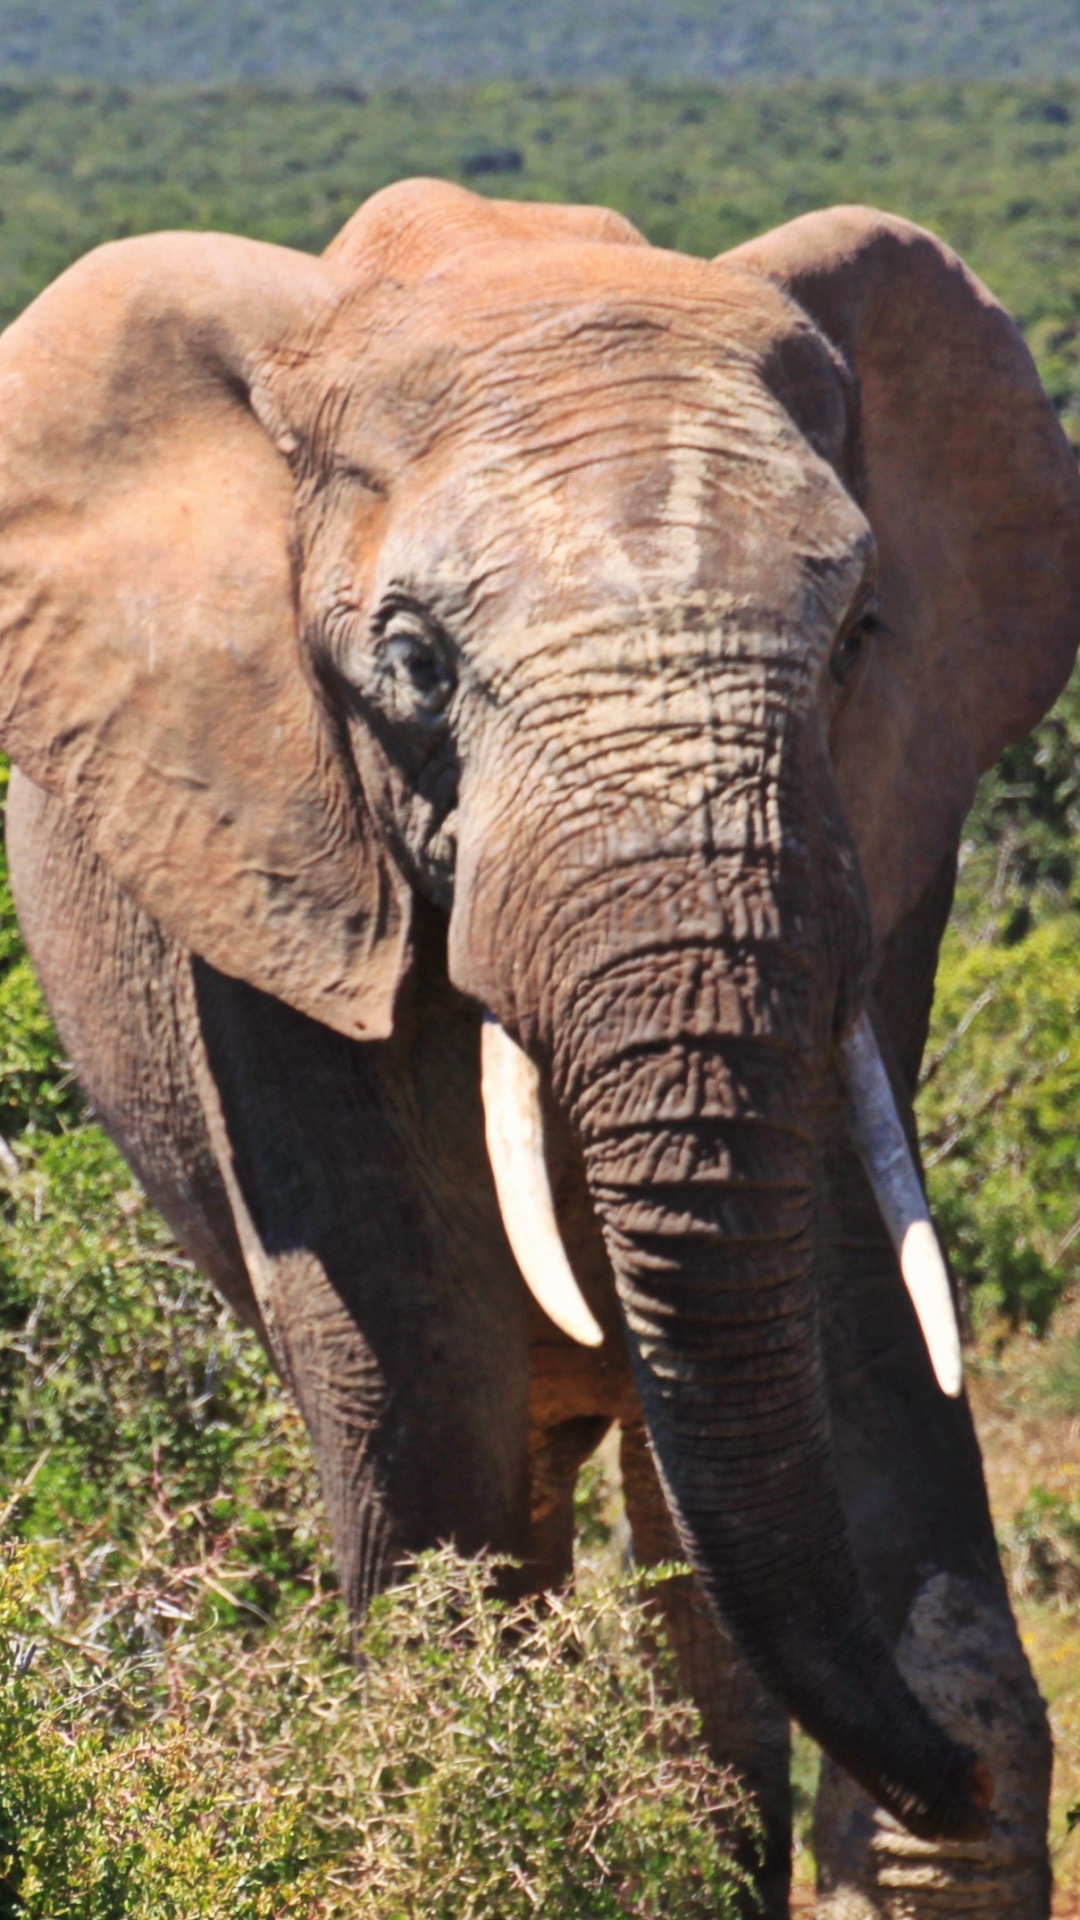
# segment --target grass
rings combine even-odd
[[[1073,1916],[1080,1908],[1080,1635],[1076,1607],[1080,1589],[1080,1303],[1073,1298],[1062,1307],[1046,1337],[1015,1331],[1005,1322],[985,1326],[968,1369],[970,1392],[983,1451],[992,1508],[1021,1636],[1050,1710],[1055,1749],[1051,1839],[1056,1881],[1055,1914]]]

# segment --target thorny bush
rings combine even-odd
[[[743,1882],[728,1849],[738,1830],[755,1831],[751,1810],[730,1776],[704,1757],[695,1710],[674,1699],[645,1600],[623,1584],[585,1583],[573,1594],[506,1607],[493,1598],[493,1567],[446,1550],[420,1558],[409,1581],[376,1601],[353,1664],[345,1659],[340,1619],[317,1600],[293,1611],[274,1634],[253,1635],[223,1658],[220,1636],[194,1631],[181,1580],[166,1572],[174,1632],[153,1652],[121,1658],[103,1652],[101,1592],[72,1596],[41,1549],[10,1551],[0,1579],[0,1918],[13,1920],[405,1920],[724,1920]]]

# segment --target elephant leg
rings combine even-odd
[[[867,1587],[894,1641],[903,1673],[943,1727],[970,1746],[989,1767],[995,1782],[994,1812],[989,1836],[978,1842],[930,1843],[913,1839],[826,1761],[818,1801],[815,1833],[821,1916],[834,1920],[962,1914],[985,1920],[1044,1920],[1049,1911],[1050,1879],[1045,1837],[1051,1761],[1047,1716],[1018,1638],[998,1560],[976,1437],[966,1400],[948,1400],[937,1388],[897,1266],[861,1171],[842,1142],[833,1153],[833,1193],[842,1195],[824,1309],[834,1441],[851,1536]]]
[[[525,1558],[529,1544],[527,1436],[528,1300],[503,1237],[484,1144],[478,1087],[479,1015],[445,984],[434,934],[416,960],[417,990],[400,1005],[394,1041],[358,1044],[196,961],[196,989],[210,1079],[205,1106],[268,1335],[310,1432],[347,1604],[358,1615],[404,1556],[449,1539],[466,1553],[486,1549]]]
[[[542,1426],[533,1424],[530,1435],[530,1546],[524,1569],[525,1583],[530,1590],[542,1591],[566,1585],[572,1576],[574,1556],[574,1494],[579,1470],[600,1443],[612,1423],[606,1415],[583,1415]]]
[[[698,1708],[709,1753],[719,1763],[733,1766],[753,1796],[763,1827],[764,1857],[760,1861],[755,1850],[745,1847],[743,1863],[752,1875],[758,1895],[747,1898],[745,1914],[765,1920],[787,1920],[791,1872],[790,1728],[785,1714],[767,1694],[714,1616],[695,1577],[688,1576],[662,1581],[656,1589],[656,1599],[681,1683]],[[621,1461],[625,1497],[636,1561],[646,1567],[683,1557],[650,1452],[643,1422],[626,1423],[622,1430]]]
[[[922,1920],[922,1916],[964,1915],[976,1920],[1045,1920],[1050,1911],[1050,1879],[1044,1836],[1052,1757],[1045,1712],[1007,1608],[989,1585],[939,1572],[924,1580],[913,1600],[897,1648],[900,1669],[943,1726],[962,1738],[988,1762],[995,1779],[995,1817],[990,1838],[977,1844],[932,1844],[915,1840],[875,1807],[828,1759],[824,1759],[815,1818],[815,1845],[819,1876],[818,1914],[826,1920]]]
[[[54,1019],[83,1091],[179,1242],[242,1321],[267,1342],[217,1161],[210,1140],[198,1084],[202,1042],[189,958],[115,882],[63,805],[12,769],[5,822],[10,875],[21,931]]]
[[[1052,1748],[1045,1709],[1021,1646],[1002,1576],[974,1426],[966,1399],[950,1400],[939,1391],[881,1219],[848,1137],[837,1096],[825,1142],[823,1320],[834,1443],[850,1532],[866,1585],[894,1642],[903,1672],[940,1722],[979,1753],[995,1777],[994,1813],[988,1837],[974,1844],[930,1844],[909,1837],[828,1763],[823,1766],[815,1829],[822,1920],[899,1920],[949,1914],[1018,1920],[1045,1920],[1051,1897],[1046,1838]],[[915,1142],[911,1102],[928,1029],[938,948],[951,904],[955,868],[951,857],[889,942],[876,975],[874,1019],[901,1113]]]

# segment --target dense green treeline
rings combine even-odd
[[[218,0],[61,0],[47,8],[20,0],[0,0],[0,70],[149,81],[226,81],[252,77],[342,74],[372,87],[403,81],[430,85],[504,76],[583,84],[623,77],[784,80],[792,77],[1057,74],[1080,67],[1080,17],[1072,0],[957,0],[944,6],[921,0],[710,0],[592,0],[587,8],[568,0],[388,0],[243,0],[223,7]]]
[[[307,248],[320,248],[366,194],[402,175],[433,172],[502,195],[602,202],[627,212],[654,242],[708,255],[808,209],[844,200],[869,201],[927,223],[960,249],[1022,322],[1056,402],[1080,418],[1080,84],[1016,86],[935,83],[899,89],[801,84],[778,90],[624,86],[574,92],[498,84],[456,93],[395,92],[359,100],[347,87],[134,93],[93,87],[0,90],[0,318],[7,320],[72,258],[107,237],[168,226],[221,227]]]

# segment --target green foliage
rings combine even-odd
[[[584,1464],[578,1475],[574,1493],[574,1521],[575,1539],[580,1549],[587,1554],[617,1552],[617,1538],[625,1524],[620,1497],[615,1491],[606,1464],[601,1456],[595,1456]]]
[[[50,1018],[22,948],[8,881],[6,851],[0,844],[0,1154],[10,1136],[29,1127],[51,1129],[75,1120],[83,1108],[72,1074],[62,1059]],[[6,796],[8,768],[0,759],[0,806]]]
[[[272,1379],[256,1342],[240,1330],[173,1246],[112,1147],[95,1127],[83,1126],[36,1143],[22,1175],[14,1181],[0,1229],[0,1310],[7,1332],[0,1339],[0,1462],[10,1486],[48,1449],[25,1507],[24,1523],[32,1532],[97,1521],[114,1539],[131,1540],[155,1501],[186,1509],[192,1532],[243,1535],[259,1568],[251,1598],[272,1608],[274,1586],[307,1569],[316,1541],[310,1516],[315,1489],[297,1415]]]
[[[976,0],[941,8],[926,0],[861,0],[756,0],[751,10],[737,0],[681,0],[677,9],[660,9],[653,0],[592,0],[588,9],[563,0],[409,0],[369,0],[361,8],[352,0],[237,0],[227,8],[208,0],[62,0],[47,9],[7,0],[0,4],[0,69],[132,79],[237,79],[270,74],[343,74],[371,85],[406,80],[428,84],[502,74],[582,82],[637,75],[783,78],[810,73],[831,76],[1057,72],[1080,66],[1080,32],[1069,0]]]
[[[1055,1341],[1050,1344],[1034,1385],[1034,1395],[1038,1402],[1050,1411],[1075,1419],[1080,1413],[1080,1337],[1058,1329]]]
[[[1050,714],[1027,740],[1006,750],[993,773],[984,779],[966,827],[953,921],[969,943],[986,937],[1008,943],[1021,939],[1036,921],[1080,904],[1077,863],[1080,846],[1080,676],[1075,676]]]
[[[483,1566],[443,1553],[422,1558],[409,1589],[377,1601],[361,1645],[368,1664],[357,1737],[377,1788],[366,1824],[357,1920],[488,1920],[561,1920],[565,1915],[716,1920],[734,1914],[739,1878],[717,1837],[718,1818],[731,1830],[748,1816],[728,1776],[711,1767],[699,1749],[697,1714],[675,1701],[638,1645],[652,1624],[626,1592],[602,1587],[502,1611],[488,1596],[490,1576]]]
[[[285,1797],[271,1802],[241,1763],[223,1767],[220,1745],[175,1722],[108,1738],[85,1712],[82,1694],[71,1689],[62,1665],[25,1637],[38,1603],[41,1572],[28,1557],[8,1556],[0,1571],[0,1920],[225,1920],[280,1920],[314,1913],[314,1888],[300,1810]]]
[[[170,226],[223,228],[314,250],[324,245],[364,197],[394,179],[421,172],[456,179],[501,195],[600,202],[623,210],[659,243],[709,255],[811,208],[854,199],[884,206],[930,225],[960,249],[1022,322],[1057,405],[1070,419],[1080,406],[1080,271],[1073,242],[1080,154],[1080,89],[1056,79],[1037,85],[927,83],[900,88],[797,84],[779,90],[626,84],[576,92],[495,83],[457,93],[396,91],[363,98],[341,87],[239,87],[230,91],[126,93],[112,86],[12,86],[0,93],[0,316],[8,319],[72,259],[103,238]],[[487,173],[482,168],[510,152],[521,156],[519,170]]]
[[[920,1122],[930,1193],[961,1279],[981,1289],[981,1305],[1043,1330],[1064,1290],[1080,1275],[1080,1058],[1080,914],[1062,911],[1011,945],[984,940],[969,948],[953,930],[943,948],[932,1033],[920,1098]]]
[[[724,1920],[744,1880],[729,1855],[736,1834],[751,1841],[757,1828],[732,1779],[703,1758],[695,1712],[675,1702],[656,1661],[641,1650],[656,1628],[640,1597],[608,1585],[510,1609],[493,1598],[493,1569],[445,1551],[422,1558],[410,1583],[378,1601],[360,1645],[360,1671],[348,1666],[324,1608],[298,1609],[278,1632],[220,1662],[207,1638],[179,1629],[153,1662],[100,1665],[96,1624],[103,1582],[86,1560],[82,1592],[57,1594],[48,1556],[23,1552],[0,1564],[0,1920],[332,1920],[625,1920]]]
[[[83,1105],[71,1072],[59,1058],[54,1030],[29,963],[24,957],[4,967],[0,960],[0,1129],[6,1139],[29,1128],[50,1130],[57,1122],[74,1122]],[[0,923],[0,946],[9,938],[14,919],[5,917]]]
[[[1061,1605],[1072,1607],[1080,1597],[1080,1500],[1035,1482],[1002,1543],[1011,1584],[1019,1597],[1040,1602],[1055,1600]]]

